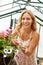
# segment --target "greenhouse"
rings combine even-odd
[[[31,10],[34,14],[36,18],[37,25],[37,29],[40,35],[40,38],[39,43],[36,49],[36,55],[37,61],[37,65],[43,65],[43,0],[0,0],[0,32],[5,31],[9,29],[9,27],[12,27],[12,31],[11,32],[15,29],[16,26],[19,22],[18,21],[22,11],[26,9]],[[0,65],[18,65],[16,64],[15,64],[13,59],[11,55],[10,61],[9,59],[8,61],[9,57],[6,61],[5,55],[4,58],[2,54],[2,58],[0,60]],[[6,62],[7,60],[8,62],[9,63]],[[10,51],[12,48],[11,46],[11,48]],[[1,50],[0,53],[1,55]],[[9,41],[8,40],[8,42],[9,42]],[[0,45],[1,45],[1,44],[0,43]],[[6,52],[6,49],[5,50]],[[3,63],[2,64],[2,62],[3,62]]]

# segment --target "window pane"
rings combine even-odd
[[[9,28],[10,24],[10,17],[5,17],[7,18],[0,19],[0,31],[3,31]]]

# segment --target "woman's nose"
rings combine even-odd
[[[26,22],[27,22],[27,19],[23,20]]]

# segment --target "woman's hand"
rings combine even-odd
[[[12,39],[12,44],[16,46],[17,45],[19,45],[19,41],[15,39]]]
[[[23,49],[22,51],[25,55],[29,56],[28,48]]]
[[[12,27],[10,27],[4,31],[4,36],[7,37],[11,35],[12,31]]]

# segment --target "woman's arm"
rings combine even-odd
[[[12,36],[16,37],[18,34],[18,32],[16,28],[15,28],[13,32],[12,31]],[[18,41],[15,37],[13,40],[12,38],[12,44],[14,45],[18,45]]]
[[[29,48],[26,48],[25,53],[26,54],[29,56],[32,54],[38,44],[40,36],[38,32],[34,32],[33,36],[31,42],[30,40]]]

